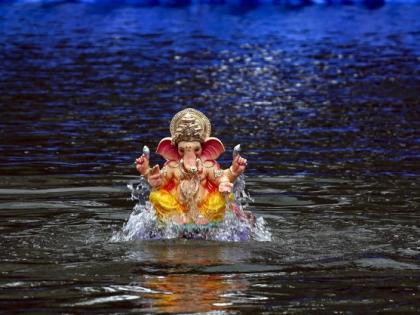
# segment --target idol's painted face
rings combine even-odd
[[[196,160],[200,158],[202,151],[202,147],[200,142],[196,141],[183,141],[179,142],[177,147],[179,155],[183,161],[184,166],[186,170],[193,168],[197,166],[197,164]]]

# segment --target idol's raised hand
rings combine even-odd
[[[234,176],[238,176],[240,175],[244,172],[247,165],[247,161],[245,158],[240,157],[241,148],[239,144],[234,148],[233,153],[233,158],[232,165],[230,169]]]
[[[160,172],[160,168],[159,165],[155,165],[150,171],[147,178],[150,185],[154,188],[156,188],[162,185],[162,176]]]
[[[143,154],[138,158],[135,161],[136,168],[139,173],[144,176],[147,176],[150,169],[149,164],[150,155],[150,151],[148,147],[144,145],[143,150]]]

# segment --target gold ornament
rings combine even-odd
[[[170,130],[173,144],[177,144],[182,141],[197,141],[202,143],[210,136],[211,130],[211,125],[209,119],[201,112],[192,108],[187,108],[177,113],[172,119],[170,126]]]

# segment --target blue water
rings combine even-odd
[[[225,4],[245,8],[250,8],[255,7],[261,4],[273,3],[279,5],[283,5],[289,7],[298,7],[313,4],[322,4],[333,5],[342,4],[346,5],[353,4],[363,4],[370,8],[376,8],[386,3],[410,3],[412,4],[420,2],[417,0],[78,0],[74,1],[52,0],[3,0],[2,2],[8,3],[12,2],[26,4],[34,3],[47,4],[60,4],[68,2],[71,3],[83,3],[104,6],[107,8],[111,7],[124,5],[145,6],[154,6],[158,5],[173,6],[184,6],[202,4],[221,5]]]
[[[419,310],[420,256],[420,194],[419,169],[420,5],[390,2],[324,3],[311,5],[307,2],[226,2],[218,4],[179,2],[140,5],[135,2],[61,2],[1,1],[0,12],[0,313],[43,314],[124,313],[267,314],[351,314],[388,313],[415,314]],[[202,110],[212,121],[213,135],[221,139],[227,149],[219,163],[228,168],[234,146],[240,143],[248,164],[246,174],[247,191],[254,200],[246,207],[264,222],[269,240],[224,238],[192,240],[171,238],[152,240],[135,237],[142,210],[126,185],[140,180],[132,164],[145,144],[151,148],[153,164],[163,162],[154,152],[160,139],[169,135],[169,120],[175,113],[188,106]]]

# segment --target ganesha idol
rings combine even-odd
[[[156,152],[163,157],[166,161],[161,170],[158,164],[151,169],[149,165],[149,153],[146,146],[143,155],[136,159],[136,168],[140,174],[144,176],[152,188],[149,199],[155,210],[158,219],[162,222],[174,222],[178,224],[202,224],[218,223],[224,219],[226,211],[232,211],[239,217],[245,215],[234,203],[232,191],[234,182],[245,170],[248,161],[239,155],[238,150],[234,151],[232,165],[227,169],[222,169],[216,160],[225,150],[221,141],[214,137],[210,137],[211,131],[211,125],[209,119],[201,112],[191,108],[187,108],[177,113],[172,119],[170,125],[171,137],[163,138],[158,145]]]

